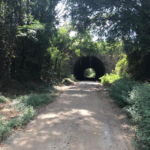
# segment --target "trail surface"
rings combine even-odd
[[[123,114],[121,110],[109,99],[107,90],[103,87],[96,83],[92,82],[80,82],[73,86],[71,86],[64,92],[59,96],[55,102],[45,108],[45,110],[38,115],[35,120],[28,124],[28,126],[23,130],[18,132],[10,137],[5,143],[6,147],[0,148],[0,149],[5,150],[133,150],[131,143],[132,134],[130,133]]]

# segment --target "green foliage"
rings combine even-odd
[[[133,81],[126,77],[125,77],[123,78],[122,78],[118,80],[115,81],[112,85],[110,91],[110,96],[119,106],[124,107],[128,105],[129,105],[128,99],[127,98],[129,97],[129,93],[137,83],[134,81]]]
[[[129,64],[128,70],[132,77],[133,78],[137,80],[149,80],[150,76],[150,68],[149,70],[150,62],[150,53],[148,52],[146,52],[143,50],[139,51],[135,51],[128,54],[127,57]]]
[[[102,85],[106,86],[110,85],[114,82],[120,79],[121,78],[118,74],[110,73],[112,74],[107,74],[100,78]]]
[[[63,78],[62,84],[67,85],[73,85],[74,83],[74,81],[70,78],[65,78],[64,80]]]
[[[27,96],[20,96],[14,100],[12,102],[12,106],[21,114],[23,114],[17,118],[11,119],[7,121],[4,121],[1,117],[0,120],[0,141],[4,140],[7,137],[13,132],[13,129],[17,129],[16,128],[25,126],[30,120],[34,118],[37,113],[35,109],[45,105],[49,104],[49,103],[54,101],[54,97],[53,94],[54,90],[50,89],[49,90],[51,91],[46,91],[47,93],[51,93],[49,94],[31,94]],[[44,90],[45,92],[45,89]]]
[[[24,126],[25,125],[29,122],[30,122],[31,119],[36,115],[36,111],[30,106],[29,106],[25,108],[23,115],[16,119],[12,119],[8,121],[4,121],[1,117],[0,120],[0,141],[4,140],[4,139],[10,135],[13,131],[12,129]]]
[[[73,74],[69,75],[68,78],[69,78],[73,81],[76,82],[77,81]]]
[[[13,131],[19,127],[21,128],[23,127],[35,117],[37,113],[36,109],[44,105],[50,104],[49,103],[54,101],[54,94],[56,91],[51,87],[47,84],[46,83],[46,87],[44,83],[44,88],[42,83],[42,87],[38,87],[37,90],[33,89],[37,92],[40,93],[45,93],[43,94],[33,94],[22,96],[24,95],[18,96],[20,97],[15,97],[11,104],[13,105],[11,105],[17,112],[18,110],[19,116],[17,117],[16,115],[16,118],[5,121],[1,116],[0,121],[0,142],[6,139]]]
[[[35,108],[49,104],[49,103],[54,101],[54,97],[52,95],[48,94],[31,94],[25,99],[24,103],[27,105],[32,106]]]
[[[41,0],[16,0],[15,3],[11,1],[7,0],[2,0],[0,4],[0,62],[0,80],[2,80],[1,85],[3,88],[7,80],[8,83],[10,79],[14,79],[23,82],[30,80],[40,80],[41,73],[47,48],[50,46],[49,41],[52,34],[55,34],[56,28],[54,25],[55,23],[58,24],[58,22],[56,19],[56,11],[55,6],[56,7],[60,0],[54,0],[56,1],[48,0],[43,0],[41,4]]]
[[[0,141],[6,138],[8,134],[9,135],[11,132],[11,128],[8,126],[7,125],[2,119],[1,117],[0,120]]]
[[[125,78],[128,77],[127,71],[128,69],[128,65],[127,56],[125,55],[121,55],[123,54],[119,55],[122,57],[120,59],[117,63],[114,71],[112,71],[112,73],[104,75],[104,76],[100,78],[101,82],[104,86],[110,85],[116,81],[125,77]]]
[[[110,95],[111,97],[119,106],[124,107],[124,109],[127,113],[130,118],[131,118],[133,123],[136,123],[136,133],[135,138],[136,136],[135,143],[137,148],[141,150],[149,150],[150,144],[150,124],[149,126],[150,118],[150,100],[149,102],[150,96],[150,85],[148,84],[136,82],[131,80],[127,78],[123,78],[114,82],[111,87],[110,91]]]
[[[124,73],[125,75],[128,69],[128,64],[127,55],[123,55],[120,57],[122,57],[117,63],[115,69],[115,73],[119,75],[120,76],[124,75]]]
[[[72,20],[73,25],[77,28],[78,31],[83,32],[87,29],[91,29],[101,40],[104,36],[107,41],[111,42],[118,41],[122,41],[123,45],[123,49],[126,53],[128,57],[129,68],[129,72],[134,78],[139,80],[147,78],[146,79],[150,77],[149,64],[150,66],[150,57],[149,53],[150,45],[150,28],[149,24],[150,18],[150,12],[149,10],[150,4],[149,0],[126,0],[125,2],[120,0],[106,0],[108,1],[100,0],[96,0],[91,2],[91,0],[68,0],[67,8],[69,9]]]
[[[8,101],[9,100],[5,97],[1,95],[0,96],[0,103],[4,103]]]
[[[150,118],[150,100],[149,102],[150,96],[150,86],[147,84],[140,84],[133,87],[132,91],[130,91],[130,98],[129,96],[128,101],[130,105],[131,106],[126,107],[125,109],[135,123],[139,125],[138,126],[136,132],[136,143],[139,149],[142,150],[149,150],[150,146],[150,124],[149,126]]]

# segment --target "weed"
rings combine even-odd
[[[40,106],[43,106],[49,104],[49,103],[54,101],[54,96],[53,96],[49,94],[30,94],[28,98],[26,98],[25,103],[27,105],[34,106],[32,107],[36,108]]]
[[[121,77],[119,75],[111,73],[112,74],[107,74],[100,78],[101,82],[104,86],[107,86],[111,84],[117,80],[119,80]]]
[[[3,118],[0,118],[0,141],[4,140],[7,136],[8,135],[11,133],[11,129],[7,124],[6,122],[1,119]]]
[[[116,81],[115,81],[111,87],[110,92],[110,96],[120,107],[124,107],[128,105],[129,105],[128,99],[129,97],[129,93],[133,88],[136,84],[138,84],[137,82],[133,81],[126,77],[120,79]]]
[[[36,115],[36,111],[32,108],[34,107],[29,106],[25,108],[23,115],[16,119],[12,119],[6,122],[7,121],[4,121],[1,117],[0,120],[0,141],[4,140],[6,137],[12,133],[13,129],[24,126],[29,122],[30,122],[30,120]]]
[[[9,100],[7,98],[1,95],[0,96],[0,101],[1,103],[5,103]]]

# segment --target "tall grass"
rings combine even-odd
[[[54,96],[49,94],[30,94],[28,98],[24,101],[26,105],[29,105],[34,107],[35,108],[43,106],[49,104],[49,103],[54,101]]]
[[[10,121],[4,121],[1,116],[0,120],[0,143],[3,140],[13,132],[13,129],[17,129],[16,128],[25,126],[33,117],[37,114],[35,108],[38,108],[45,105],[49,104],[49,103],[54,101],[54,97],[51,92],[51,94],[31,94],[27,96],[21,96],[17,99],[13,101],[14,108],[18,111],[22,112],[22,115],[20,117],[13,119],[8,120]],[[5,100],[4,98],[3,101]]]
[[[36,111],[32,108],[34,107],[28,106],[24,111],[23,115],[16,119],[12,119],[8,121],[4,121],[1,117],[0,120],[0,141],[1,141],[8,137],[13,131],[13,129],[24,126],[25,125],[36,115]]]

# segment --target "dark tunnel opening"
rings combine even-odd
[[[98,58],[94,56],[86,56],[88,57],[83,57],[79,58],[79,61],[78,59],[74,66],[73,72],[76,79],[80,81],[96,81],[105,74],[105,67],[102,61]],[[88,78],[84,76],[84,73],[86,69],[89,69],[87,68],[92,68],[95,72],[96,74],[94,78]]]

